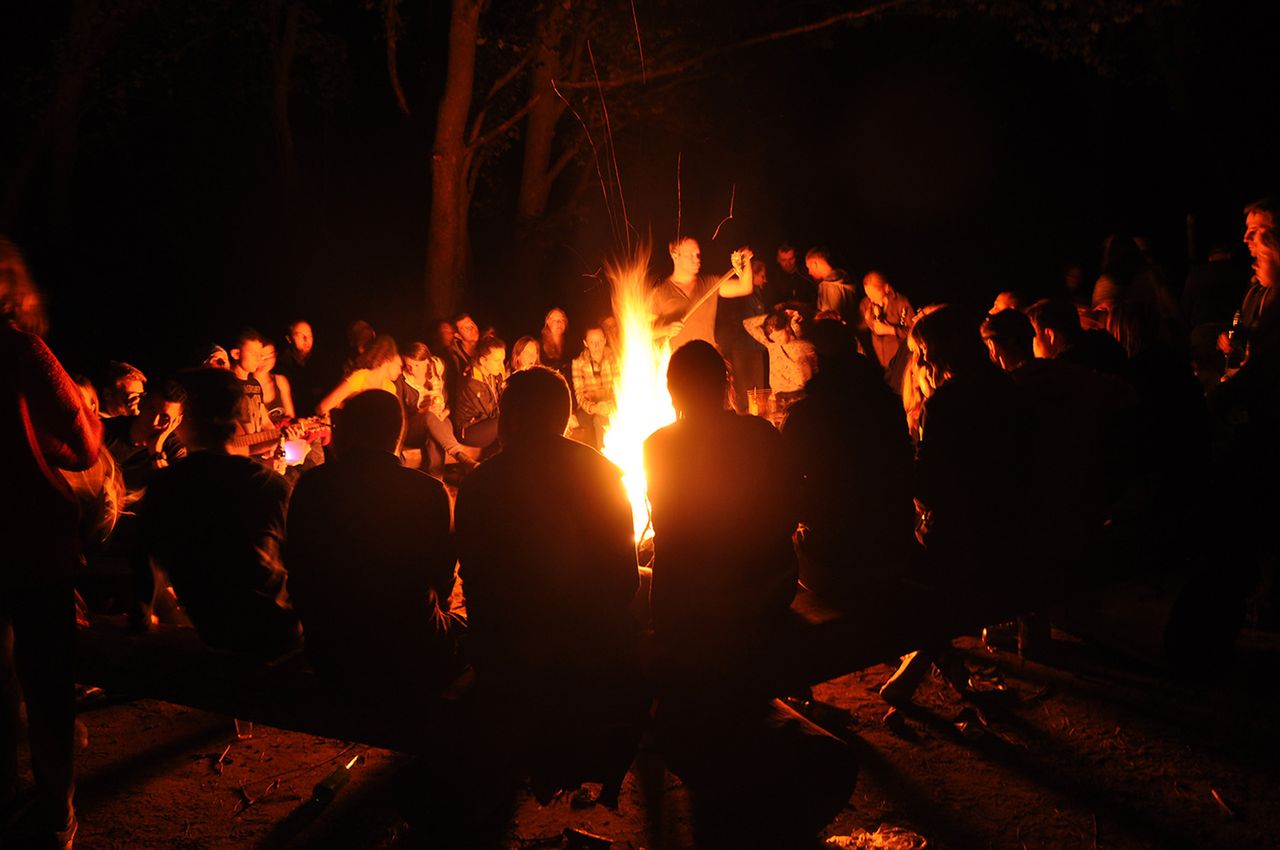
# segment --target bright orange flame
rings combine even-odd
[[[619,326],[620,351],[616,352],[618,368],[614,391],[617,410],[611,418],[603,443],[603,454],[623,469],[625,486],[632,505],[636,542],[641,541],[649,526],[646,477],[643,462],[643,442],[652,432],[675,421],[676,417],[666,385],[666,372],[671,353],[667,340],[655,345],[647,299],[648,289],[646,277],[648,254],[646,249],[621,265],[606,268],[612,287],[613,310]]]

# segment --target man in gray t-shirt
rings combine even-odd
[[[652,288],[649,297],[650,311],[654,317],[655,339],[669,338],[672,351],[694,338],[714,344],[717,297],[734,298],[749,295],[753,290],[750,249],[742,249],[738,254],[741,260],[734,273],[723,279],[716,275],[701,275],[701,253],[699,243],[691,237],[684,237],[669,245],[673,266],[672,274]],[[718,297],[708,294],[718,287]]]

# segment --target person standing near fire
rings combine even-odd
[[[715,290],[719,298],[740,298],[751,294],[754,288],[751,261],[753,254],[749,248],[740,249],[732,254],[733,271],[725,276],[701,274],[701,250],[698,241],[691,237],[679,237],[668,246],[674,269],[667,278],[654,286],[649,295],[649,308],[654,320],[654,340],[668,339],[672,352],[691,340],[700,339],[714,345],[718,297],[710,294]]]

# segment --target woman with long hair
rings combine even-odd
[[[532,368],[541,364],[541,353],[538,340],[530,336],[520,337],[513,345],[508,370],[512,374]]]
[[[564,374],[573,357],[567,349],[567,339],[568,317],[563,309],[556,307],[546,313],[540,335],[542,364]]]

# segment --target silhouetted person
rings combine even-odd
[[[298,620],[287,602],[284,568],[280,558],[289,488],[284,478],[246,456],[248,451],[234,445],[242,407],[249,402],[241,382],[230,372],[207,368],[194,370],[181,376],[188,402],[177,435],[188,448],[187,457],[155,473],[139,510],[146,550],[169,577],[179,600],[205,644],[270,660],[297,646],[299,636]]]
[[[807,384],[805,397],[792,407],[782,430],[788,468],[802,479],[798,513],[803,529],[797,539],[801,578],[806,586],[824,596],[842,602],[866,602],[866,593],[900,574],[915,547],[912,490],[913,447],[906,427],[901,401],[887,386],[877,365],[859,353],[851,328],[835,321],[819,321],[809,329],[820,359],[817,375]]]
[[[1280,618],[1280,578],[1273,522],[1278,505],[1275,482],[1280,472],[1280,443],[1275,439],[1280,430],[1280,307],[1274,294],[1280,284],[1280,233],[1271,226],[1254,235],[1250,248],[1255,256],[1256,289],[1261,290],[1257,318],[1249,335],[1244,360],[1238,369],[1215,388],[1210,401],[1231,434],[1216,490],[1230,508],[1217,526],[1229,530],[1223,537],[1227,552],[1238,552],[1236,559],[1250,565],[1261,564],[1264,580],[1250,607],[1250,617],[1256,622],[1274,625]],[[1257,215],[1250,218],[1252,232]]]
[[[857,771],[845,745],[771,699],[774,682],[767,657],[783,635],[796,588],[796,564],[791,539],[796,523],[796,477],[784,460],[781,435],[764,420],[726,411],[728,384],[725,362],[710,344],[692,340],[673,354],[667,383],[680,420],[650,435],[644,448],[655,539],[651,606],[658,654],[654,673],[659,695],[657,722],[668,765],[690,788],[699,844],[787,846],[813,836],[848,801]]]
[[[1027,497],[1032,506],[1034,550],[1024,560],[1025,576],[1044,590],[1069,586],[1082,587],[1089,576],[1098,577],[1107,562],[1100,552],[1103,527],[1122,488],[1127,483],[1135,445],[1132,441],[1132,391],[1125,381],[1061,359],[1036,358],[1033,352],[1035,332],[1029,318],[1016,310],[1008,309],[989,315],[982,323],[981,334],[993,362],[1013,378],[1019,388],[1029,427],[1028,453],[1021,458],[1036,483]]]
[[[47,847],[71,848],[77,826],[72,804],[74,696],[73,653],[75,618],[72,573],[80,563],[77,504],[58,470],[86,470],[94,464],[99,454],[102,426],[83,404],[81,392],[40,337],[46,328],[42,301],[17,247],[0,236],[0,474],[4,481],[0,520],[5,550],[0,569],[0,740],[0,803],[11,803],[17,794],[18,684],[26,704],[31,760],[38,800],[38,828]]]
[[[688,353],[673,355],[667,381],[680,420],[648,437],[644,451],[655,536],[655,556],[652,604],[655,632],[674,674],[681,677],[714,671],[733,675],[722,665],[747,661],[743,655],[769,641],[795,595],[796,563],[790,540],[796,524],[795,501],[797,477],[784,463],[779,433],[763,419],[737,415],[726,409],[727,371],[721,355],[709,344],[687,344]]]
[[[501,449],[460,484],[456,516],[460,564],[471,628],[468,639],[482,699],[504,752],[493,756],[517,759],[516,767],[533,773],[538,794],[555,787],[575,787],[584,780],[602,781],[614,796],[630,762],[649,700],[640,689],[637,657],[639,629],[629,609],[639,584],[631,512],[619,469],[591,448],[563,437],[570,413],[570,393],[562,375],[539,365],[512,375],[502,399]]]
[[[1033,304],[1025,311],[1035,330],[1034,351],[1036,357],[1060,359],[1111,375],[1124,376],[1126,355],[1122,347],[1104,330],[1083,328],[1076,307],[1068,301],[1055,299],[1044,299]]]
[[[405,420],[398,397],[371,389],[348,398],[336,428],[333,458],[301,476],[289,503],[284,561],[288,570],[290,597],[304,628],[306,657],[318,674],[351,702],[386,710],[399,706],[408,717],[430,705],[444,686],[460,671],[456,649],[459,620],[448,612],[455,579],[448,496],[441,482],[421,471],[402,467],[397,454]]]
[[[1025,416],[1013,381],[991,362],[979,334],[978,317],[949,304],[919,318],[912,331],[933,392],[925,403],[916,463],[915,497],[923,513],[920,536],[926,550],[922,580],[932,591],[919,597],[922,650],[908,659],[880,693],[890,703],[907,702],[935,660],[951,681],[964,687],[946,652],[956,627],[966,622],[1005,620],[1022,592],[1020,567],[1028,554],[1026,502],[1027,498],[1024,458],[1027,450]]]

